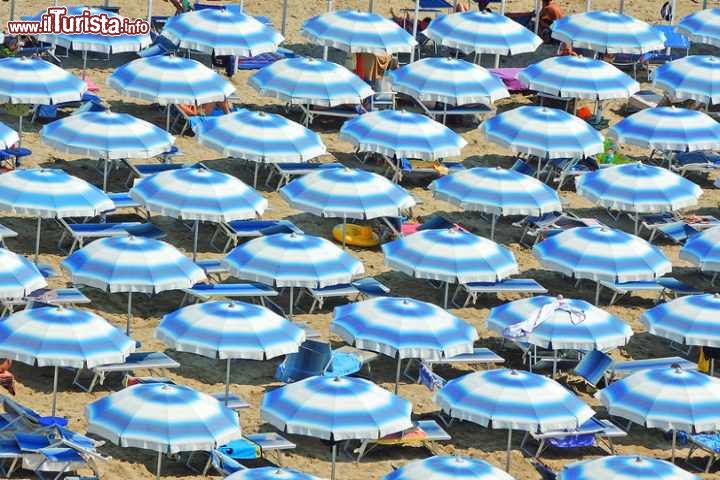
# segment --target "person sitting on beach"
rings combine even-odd
[[[14,388],[14,375],[9,371],[12,365],[12,360],[5,358],[0,358],[0,386],[1,386],[14,396],[16,392]]]
[[[413,34],[414,17],[407,12],[406,12],[404,16],[400,16],[396,15],[395,10],[391,8],[390,14],[393,21],[400,26],[410,33]],[[422,19],[417,21],[417,32],[421,32],[427,28],[432,20],[430,17],[425,17]]]
[[[192,10],[192,6],[190,4],[187,0],[165,0],[166,2],[171,4],[175,7],[176,11],[176,15],[187,12]]]

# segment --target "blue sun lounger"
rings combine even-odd
[[[91,393],[97,384],[102,385],[109,374],[116,373],[128,374],[138,370],[148,370],[152,372],[162,369],[176,369],[180,367],[180,364],[162,352],[135,352],[128,355],[124,362],[97,366],[90,369],[93,375],[90,383],[86,386],[79,382],[84,369],[77,369],[76,374],[73,380],[73,385],[86,392]]]
[[[6,478],[10,478],[23,458],[23,453],[17,443],[14,439],[0,439],[0,473]]]
[[[265,185],[268,186],[275,173],[277,173],[280,177],[276,187],[276,191],[295,177],[305,175],[322,169],[335,168],[344,168],[343,164],[338,162],[324,163],[307,162],[293,163],[282,162],[272,164],[273,169],[271,169],[266,179]]]
[[[73,287],[59,289],[43,288],[35,291],[23,298],[19,299],[6,299],[0,300],[4,308],[2,315],[13,312],[17,307],[28,306],[35,304],[46,304],[64,306],[74,306],[80,304],[88,304],[92,301],[78,289]]]
[[[57,219],[65,229],[58,242],[58,247],[61,247],[67,233],[73,240],[68,252],[71,253],[77,248],[82,248],[85,242],[93,239],[123,236],[131,236],[155,239],[160,239],[166,237],[166,233],[153,224],[148,222],[144,223],[138,222],[119,222],[115,223],[111,222],[101,223],[68,223],[61,219]]]
[[[700,294],[705,293],[672,277],[663,277],[655,280],[644,281],[618,282],[603,281],[599,282],[601,286],[611,290],[613,294],[608,305],[613,305],[621,297],[629,294],[633,292],[646,292],[657,293],[656,302],[670,298],[677,298],[681,296]]]
[[[217,224],[217,227],[210,240],[210,245],[217,249],[215,241],[218,235],[222,233],[228,238],[222,250],[223,253],[227,252],[231,245],[236,246],[240,239],[254,238],[277,233],[294,233],[303,234],[302,230],[289,220],[237,220],[225,223],[223,222]]]
[[[345,284],[334,285],[320,288],[306,288],[299,291],[295,304],[297,305],[305,292],[309,293],[313,300],[308,312],[310,315],[314,312],[316,308],[322,309],[326,300],[333,298],[337,298],[355,296],[356,299],[363,298],[372,298],[380,296],[387,296],[391,290],[373,277],[368,277]]]
[[[607,419],[598,419],[593,417],[576,429],[552,430],[540,433],[536,432],[526,432],[521,444],[520,448],[527,453],[534,459],[538,459],[543,451],[550,446],[563,449],[589,447],[597,444],[598,440],[603,440],[611,454],[615,454],[615,450],[611,439],[626,437],[628,433]],[[530,452],[525,446],[530,437],[538,443],[538,447],[534,453]]]

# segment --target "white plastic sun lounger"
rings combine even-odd
[[[615,361],[609,366],[606,372],[608,381],[610,381],[630,375],[639,371],[653,369],[660,369],[669,368],[674,365],[678,365],[681,369],[688,370],[697,370],[697,364],[681,357],[670,357],[624,361]]]
[[[384,296],[390,293],[390,289],[372,277],[368,277],[346,284],[334,285],[321,288],[308,288],[300,290],[295,303],[298,304],[305,292],[309,293],[313,300],[308,312],[312,314],[316,308],[322,309],[326,300],[333,298],[338,298],[354,296],[358,298],[362,297],[367,298],[372,298],[378,296]]]
[[[548,445],[550,439],[561,439],[581,435],[594,435],[596,443],[599,438],[605,442],[611,454],[615,454],[615,450],[611,439],[626,437],[628,433],[607,419],[598,419],[593,417],[579,428],[571,430],[553,430],[540,433],[531,431],[526,433],[521,443],[521,449],[531,455],[534,459],[538,459]],[[538,444],[537,450],[533,453],[524,447],[529,437],[535,440]]]
[[[293,178],[315,172],[319,170],[331,168],[343,168],[343,164],[338,162],[324,163],[303,162],[301,163],[281,163],[273,163],[266,180],[266,186],[270,184],[271,180],[276,172],[280,176],[276,187],[276,191],[293,179]]]
[[[533,295],[540,294],[544,294],[549,291],[533,279],[507,279],[497,282],[473,282],[465,284],[459,284],[455,291],[451,300],[453,305],[460,306],[456,301],[458,294],[463,291],[467,293],[467,297],[461,307],[464,308],[471,304],[475,305],[480,294],[522,293]]]
[[[136,370],[145,369],[151,371],[156,371],[160,369],[176,369],[180,367],[180,364],[162,352],[136,352],[131,354],[126,358],[125,362],[98,366],[91,369],[93,376],[91,381],[87,387],[79,382],[83,369],[78,369],[72,383],[82,390],[90,393],[98,383],[102,386],[107,375],[113,373],[129,373]]]
[[[193,297],[197,301],[206,301],[221,298],[258,298],[263,305],[265,297],[273,297],[278,295],[278,291],[267,285],[259,283],[220,283],[216,284],[202,283],[194,285],[191,289],[183,289],[185,296],[181,304],[185,304],[189,297]]]
[[[18,307],[26,306],[38,303],[66,306],[72,306],[91,303],[91,300],[86,296],[77,288],[62,288],[58,289],[44,288],[34,291],[29,295],[21,299],[6,299],[1,301],[4,307],[3,314],[11,313]]]
[[[601,286],[610,289],[613,293],[609,305],[613,305],[620,297],[627,295],[633,292],[656,292],[658,295],[656,301],[657,302],[667,298],[677,298],[681,296],[699,294],[705,293],[702,291],[694,288],[672,277],[663,277],[651,281],[615,282],[603,281],[599,282]]]
[[[420,429],[426,436],[420,440],[408,440],[409,444],[419,442],[428,448],[431,448],[431,442],[444,441],[448,441],[452,439],[451,435],[446,432],[436,420],[419,420],[414,422],[414,428]],[[357,453],[357,457],[356,461],[359,462],[365,455],[378,446],[383,444],[382,439],[379,440],[363,440],[358,448],[352,453]],[[386,445],[393,445],[402,446],[402,440],[399,438],[397,443],[386,443]]]

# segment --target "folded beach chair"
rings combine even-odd
[[[238,220],[225,223],[223,222],[217,224],[217,227],[210,240],[210,245],[217,249],[215,242],[216,237],[220,234],[226,235],[227,240],[221,251],[224,253],[228,251],[231,246],[236,246],[241,239],[255,238],[276,233],[294,233],[303,234],[302,230],[289,220]]]
[[[608,304],[613,305],[620,298],[633,292],[644,292],[657,293],[656,302],[688,295],[693,295],[705,293],[703,291],[686,284],[672,277],[662,277],[654,280],[623,282],[599,281],[600,285],[614,292]]]
[[[347,376],[359,372],[362,366],[362,361],[356,355],[333,351],[328,343],[315,340],[306,340],[300,347],[297,353],[286,355],[285,359],[278,367],[275,374],[275,378],[286,383],[298,381],[308,377],[321,375],[328,376]]]
[[[420,420],[413,422],[413,427],[403,431],[388,435],[379,439],[373,440],[363,440],[358,448],[352,452],[357,454],[357,463],[371,451],[380,446],[418,446],[427,448],[432,453],[434,453],[433,442],[444,441],[448,441],[452,439],[451,435],[443,429],[441,425],[435,420],[430,419],[426,420]]]
[[[628,436],[627,432],[622,429],[609,420],[605,419],[598,419],[593,417],[576,429],[551,430],[540,433],[532,431],[526,432],[521,444],[520,448],[534,458],[538,459],[543,451],[550,447],[562,449],[580,448],[598,445],[598,439],[607,445],[610,454],[615,454],[613,439]],[[531,437],[539,445],[534,453],[530,452],[526,447],[527,443]]]
[[[316,308],[322,309],[326,300],[333,298],[342,298],[354,296],[356,300],[362,298],[373,298],[379,296],[387,296],[391,290],[373,277],[367,277],[346,284],[342,284],[319,288],[308,288],[300,290],[295,303],[297,306],[306,291],[312,298],[312,304],[307,312],[312,315]]]
[[[481,294],[485,294],[496,295],[504,293],[531,294],[529,295],[545,294],[549,291],[535,280],[527,278],[525,279],[506,279],[495,282],[472,282],[458,285],[451,299],[452,304],[461,308],[464,308],[470,305],[476,305],[478,299]],[[461,291],[467,294],[464,302],[460,305],[456,300]]]
[[[707,433],[701,433],[687,436],[689,444],[689,449],[687,459],[687,463],[690,463],[690,459],[692,454],[699,450],[709,453],[709,456],[704,469],[704,473],[708,473],[710,469],[717,459],[720,452],[720,432],[709,432]]]
[[[234,473],[242,470],[246,470],[248,468],[217,449],[213,449],[210,453],[210,464],[218,473],[224,477],[229,476]]]
[[[153,43],[149,46],[138,52],[138,55],[143,58],[147,58],[160,55],[164,55],[176,53],[178,50],[178,46],[169,39],[151,30],[151,36]],[[152,16],[151,21],[152,29],[158,32],[161,31],[169,18],[168,16]]]
[[[23,147],[12,147],[0,151],[0,165],[3,168],[9,169],[11,170],[20,167],[21,163],[21,159],[28,156],[32,154],[32,151],[30,149]]]
[[[92,377],[88,385],[82,384],[80,380],[84,370],[78,368],[73,381],[73,385],[88,393],[92,392],[94,388],[97,384],[103,385],[107,376],[114,373],[122,373],[124,377],[138,370],[147,370],[151,372],[158,372],[165,369],[176,369],[180,367],[180,364],[162,352],[135,352],[128,355],[124,362],[97,366],[90,369]]]
[[[536,168],[532,166],[522,159],[518,158],[510,168],[512,170],[526,175],[531,177],[535,177],[537,172]]]
[[[296,177],[308,174],[322,169],[335,168],[343,168],[344,164],[337,162],[326,163],[306,162],[290,163],[284,162],[272,164],[272,168],[269,172],[265,185],[269,184],[275,173],[279,174],[279,179],[276,187],[276,191]]]
[[[70,254],[77,248],[82,248],[86,241],[103,238],[122,236],[131,236],[155,239],[160,239],[165,237],[166,233],[153,224],[148,222],[144,223],[139,222],[75,223],[67,223],[62,219],[58,219],[59,222],[65,229],[58,242],[58,246],[60,249],[67,233],[72,239],[72,243],[69,249]]]

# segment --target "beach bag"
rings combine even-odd
[[[699,350],[699,355],[697,365],[698,371],[706,373],[710,373],[710,360],[706,357],[703,346]]]

